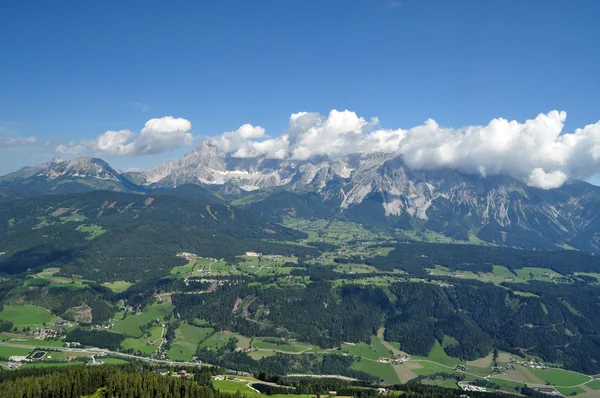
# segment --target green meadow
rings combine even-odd
[[[171,345],[170,349],[167,353],[169,359],[174,360],[190,361],[195,355],[197,349],[200,342],[204,340],[214,332],[214,329],[210,328],[203,328],[187,324],[188,323],[183,323],[175,330],[175,339]]]
[[[132,284],[132,283],[125,281],[117,281],[113,282],[110,282],[102,284],[107,287],[113,291],[117,293],[120,293],[127,290]]]
[[[3,310],[0,314],[0,320],[7,320],[13,322],[13,325],[18,328],[29,327],[35,327],[42,326],[44,323],[49,324],[55,322],[58,318],[50,313],[49,309],[33,305],[5,305]]]
[[[160,304],[153,304],[145,307],[141,314],[137,315],[130,313],[125,319],[118,321],[112,330],[113,332],[122,333],[134,338],[140,338],[143,334],[139,326],[147,324],[154,319],[158,319],[161,323],[165,317],[173,311],[174,305],[167,303]]]
[[[27,356],[34,349],[12,347],[0,346],[0,358],[5,359],[7,359],[12,356]]]
[[[371,360],[365,359],[361,360],[353,363],[351,367],[356,370],[363,371],[366,373],[373,375],[381,379],[386,384],[396,384],[400,383],[398,376],[392,365]]]
[[[577,373],[560,369],[530,369],[530,371],[538,377],[546,382],[550,382],[552,385],[557,386],[569,387],[576,386],[580,384],[585,383],[591,380],[592,378],[579,373]]]

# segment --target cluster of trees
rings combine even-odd
[[[84,345],[95,346],[95,347],[104,348],[114,351],[118,350],[121,343],[126,337],[126,335],[118,333],[114,333],[103,330],[92,330],[77,328],[68,333],[66,336],[65,341],[72,342],[78,342]]]
[[[165,334],[166,343],[165,346],[165,350],[169,350],[171,347],[172,342],[175,340],[176,336],[176,329],[180,326],[181,322],[176,320],[169,323]]]
[[[12,331],[13,329],[13,322],[6,320],[0,320],[0,332],[5,332]]]
[[[438,380],[456,380],[457,382],[465,380],[465,376],[464,373],[459,373],[457,372],[453,373],[441,372],[431,374],[418,376],[408,381],[408,383],[419,384],[427,380],[433,381]],[[486,381],[488,380],[482,379],[480,379]],[[473,384],[475,383],[470,383]]]

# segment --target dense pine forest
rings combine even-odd
[[[515,347],[528,347],[530,353],[536,353],[550,362],[563,362],[568,368],[587,373],[599,373],[600,368],[596,360],[600,355],[600,338],[598,334],[600,318],[597,308],[599,287],[585,285],[537,284],[517,285],[520,291],[530,293],[530,296],[517,295],[500,286],[495,286],[474,281],[458,281],[447,278],[448,287],[424,283],[404,282],[392,284],[387,292],[382,288],[351,285],[334,288],[326,281],[316,281],[305,288],[267,289],[237,285],[223,288],[211,295],[173,295],[173,301],[179,315],[184,319],[205,318],[222,330],[232,330],[246,336],[278,336],[282,338],[293,338],[327,348],[339,346],[343,341],[359,342],[368,341],[381,325],[381,319],[385,318],[385,336],[387,341],[398,341],[405,350],[416,355],[427,355],[437,340],[441,345],[446,335],[454,339],[454,343],[445,347],[446,354],[467,360],[483,357],[495,348],[519,354]],[[252,301],[243,314],[232,310],[238,297]],[[208,354],[200,352],[202,356],[216,360],[215,353]],[[268,325],[282,326],[286,332]],[[578,308],[578,313],[573,312],[572,307]],[[535,324],[535,328],[522,325]],[[570,331],[580,331],[576,336]]]
[[[228,398],[241,397],[244,395],[219,392],[210,384],[211,376],[215,371],[208,368],[194,370],[193,376],[183,377],[159,375],[151,369],[134,365],[90,367],[21,370],[12,372],[0,371],[0,398],[74,398],[78,397],[109,398]],[[329,395],[330,390],[337,391],[339,395],[363,398],[381,396],[377,390],[366,386],[355,386],[350,383],[332,379],[302,379],[282,382],[289,388],[272,389],[269,394],[287,394],[291,391],[297,394]],[[448,398],[462,396],[459,391],[432,386],[423,386],[415,384],[392,386],[389,390],[403,397],[418,398]],[[506,394],[488,394],[473,392],[470,397],[506,397]]]

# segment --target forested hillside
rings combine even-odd
[[[287,252],[302,255],[314,253],[315,249],[270,242],[295,240],[304,237],[303,233],[264,221],[244,211],[227,205],[204,202],[163,193],[154,196],[101,191],[91,193],[49,196],[12,202],[0,206],[0,272],[15,274],[39,267],[60,267],[63,274],[78,274],[98,282],[119,279],[136,281],[167,274],[173,266],[185,264],[184,260],[175,256],[177,252],[187,251],[210,257],[230,259],[249,250],[264,252]]]
[[[466,360],[484,357],[495,348],[521,355],[521,348],[526,348],[528,354],[538,355],[550,362],[562,362],[570,369],[591,373],[600,373],[600,367],[595,359],[600,355],[600,314],[597,310],[600,303],[598,286],[540,285],[517,286],[520,291],[531,295],[516,294],[502,287],[478,282],[448,280],[444,287],[431,283],[404,282],[392,284],[387,292],[382,288],[348,285],[333,289],[329,283],[316,281],[305,288],[265,289],[260,287],[234,286],[222,289],[211,295],[176,295],[172,297],[178,313],[185,319],[199,318],[208,320],[221,330],[232,330],[246,336],[277,336],[283,338],[293,338],[325,348],[336,347],[345,342],[368,342],[384,321],[386,340],[399,342],[402,349],[413,354],[427,356],[436,342],[445,344],[444,350],[448,355]],[[235,311],[238,298],[250,304],[243,308]],[[450,338],[453,343],[447,345],[444,338]]]

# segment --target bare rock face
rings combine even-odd
[[[572,247],[600,254],[600,188],[581,181],[573,181],[551,191],[531,187],[522,181],[502,175],[483,177],[448,169],[414,170],[405,165],[401,155],[385,153],[362,155],[358,154],[335,158],[320,157],[302,161],[288,159],[238,158],[225,154],[209,141],[205,141],[176,161],[168,161],[145,173],[136,173],[135,178],[117,172],[102,160],[86,157],[65,161],[58,158],[34,167],[27,167],[0,178],[0,200],[37,194],[78,192],[95,189],[114,190],[151,190],[155,188],[172,188],[187,184],[198,184],[228,196],[261,189],[289,192],[293,194],[278,199],[273,206],[283,206],[272,211],[276,214],[309,214],[314,209],[318,209],[317,217],[342,215],[354,221],[402,229],[429,230],[457,240],[468,241],[475,239],[494,244],[541,249]],[[259,214],[267,214],[270,208],[262,206]]]

